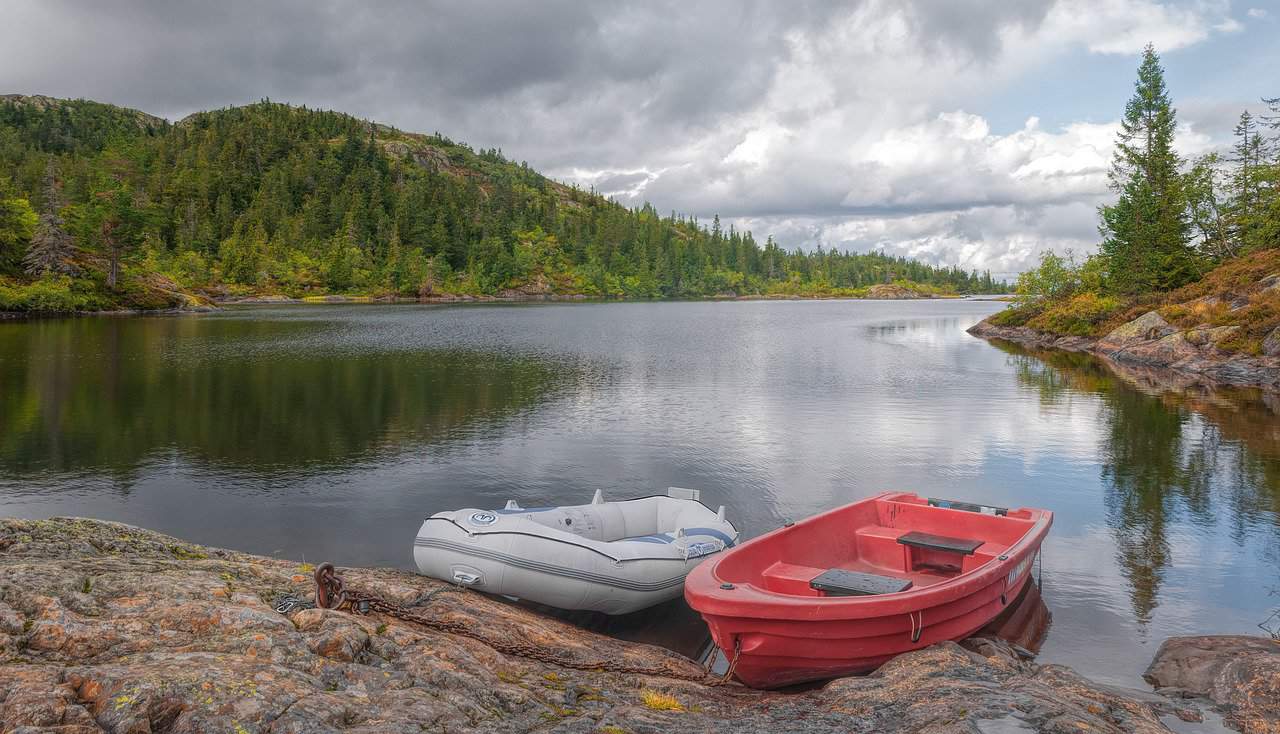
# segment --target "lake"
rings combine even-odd
[[[749,301],[719,302],[253,307],[205,315],[0,321],[0,516],[75,515],[126,521],[202,543],[315,562],[411,567],[412,540],[423,517],[441,509],[587,502],[597,487],[612,499],[662,492],[669,485],[700,488],[708,505],[723,504],[745,537],[889,488],[1005,506],[1042,506],[1057,513],[1043,556],[1044,597],[1054,617],[1040,660],[1067,664],[1100,681],[1134,685],[1162,639],[1177,634],[1251,633],[1280,599],[1270,595],[1280,558],[1280,399],[1248,390],[1189,394],[1138,388],[1088,356],[1033,354],[970,337],[964,330],[1003,304],[977,301]]]

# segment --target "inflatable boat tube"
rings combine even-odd
[[[599,489],[590,504],[539,508],[521,508],[512,500],[501,510],[465,509],[436,513],[424,521],[414,542],[414,560],[422,574],[490,593],[525,599],[554,607],[617,614],[632,612],[681,596],[686,575],[704,559],[737,543],[738,531],[725,517],[723,505],[715,513],[699,501],[699,491],[672,487],[665,496],[652,496],[622,501],[605,501]]]

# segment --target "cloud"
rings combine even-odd
[[[1198,3],[1183,5],[1156,2],[1152,0],[1065,0],[1056,4],[1042,29],[1050,29],[1059,42],[1084,43],[1091,52],[1109,54],[1133,54],[1139,52],[1149,42],[1166,53],[1206,40],[1213,32],[1232,32],[1239,26],[1225,14],[1228,9],[1228,3]]]
[[[1255,19],[1262,19],[1268,17],[1268,13],[1265,9],[1253,7],[1248,9],[1246,13],[1248,17]]]
[[[239,0],[208,4],[31,0],[9,3],[0,37],[0,90],[86,97],[132,106],[173,118],[198,110],[267,98],[350,112],[412,130],[439,131],[480,148],[495,147],[550,174],[637,204],[751,223],[759,239],[773,232],[782,244],[889,248],[939,262],[1017,271],[1047,247],[1087,247],[1094,238],[1092,209],[1106,194],[1104,173],[1114,130],[1105,118],[1046,127],[1033,118],[1021,129],[992,131],[991,107],[1002,107],[1016,119],[1044,113],[999,92],[1067,60],[1113,59],[1119,74],[1132,75],[1133,56],[1150,40],[1167,53],[1240,29],[1225,0],[1022,0],[796,2],[786,4],[660,0],[628,3],[389,2],[361,5],[296,0],[265,4]]]

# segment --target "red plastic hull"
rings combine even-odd
[[[1052,522],[1051,512],[1031,509],[1010,510],[1007,517],[928,506],[926,500],[908,493],[885,493],[808,519],[755,538],[698,566],[686,579],[686,599],[706,620],[715,643],[734,664],[735,676],[749,687],[771,688],[871,671],[896,655],[946,640],[962,640],[986,626],[1020,595],[1032,574],[1031,567]],[[826,568],[844,568],[913,580],[914,587],[902,592],[869,596],[827,596],[808,587],[807,580]],[[953,559],[897,543],[896,537],[912,530],[984,541],[977,551],[938,572],[939,562]]]

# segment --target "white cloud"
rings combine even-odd
[[[1131,54],[1139,52],[1149,42],[1166,53],[1203,41],[1215,30],[1235,30],[1229,26],[1218,28],[1231,20],[1224,15],[1228,8],[1226,3],[1202,3],[1183,5],[1156,2],[1152,0],[1063,0],[1055,4],[1041,30],[1044,39],[1056,39],[1060,42],[1084,43],[1092,52],[1110,54]]]
[[[1253,7],[1248,9],[1246,13],[1248,17],[1256,19],[1262,19],[1268,17],[1268,13],[1265,9]]]
[[[1106,178],[1117,124],[1081,122],[1047,130],[1032,116],[1020,130],[995,135],[987,118],[962,109],[965,103],[1076,47],[1098,54],[1136,54],[1151,40],[1163,52],[1200,42],[1215,33],[1234,32],[1226,3],[1165,4],[1144,0],[1059,0],[1047,8],[1038,24],[989,22],[982,32],[999,40],[982,60],[964,42],[931,46],[919,33],[919,22],[905,6],[872,1],[822,27],[790,32],[784,39],[788,50],[754,105],[719,117],[715,125],[651,155],[660,162],[624,199],[630,204],[645,200],[706,216],[716,212],[762,237],[771,233],[783,244],[881,250],[1011,275],[1033,264],[1044,249],[1088,251],[1097,243],[1096,207],[1109,197]],[[1213,145],[1207,136],[1185,124],[1179,133],[1179,150],[1192,155]]]
[[[495,147],[552,175],[637,204],[647,200],[660,209],[751,222],[759,239],[773,232],[784,246],[818,242],[887,247],[930,259],[1001,271],[1025,268],[1044,247],[1087,246],[1094,241],[1092,208],[1107,195],[1104,174],[1115,129],[1104,118],[1046,127],[1031,115],[1063,116],[999,94],[1089,54],[1107,57],[1132,74],[1131,57],[1150,41],[1164,54],[1240,28],[1226,0],[852,0],[848,3],[785,4],[645,2],[604,6],[551,0],[524,8],[484,2],[351,9],[299,0],[262,5],[243,0],[160,13],[146,3],[93,4],[14,2],[12,24],[0,24],[0,62],[11,90],[96,98],[170,115],[262,98],[340,109],[412,130],[438,131],[481,148]],[[979,112],[1001,105],[1031,119],[1020,129],[1007,131]],[[1180,133],[1181,148],[1192,153],[1213,143],[1189,123]],[[1081,219],[1068,228],[1058,221],[1070,214]],[[50,45],[67,53],[39,53]]]

